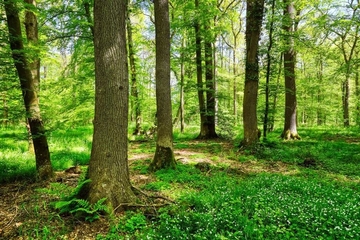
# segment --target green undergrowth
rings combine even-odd
[[[253,155],[258,159],[263,159],[269,161],[281,161],[286,163],[303,165],[304,161],[310,162],[309,167],[320,170],[324,170],[333,173],[349,176],[360,176],[360,131],[357,129],[353,129],[345,131],[342,129],[303,129],[300,133],[303,140],[297,141],[284,141],[279,138],[280,132],[271,133],[269,139],[261,144]]]
[[[149,210],[145,207],[110,217],[108,232],[99,232],[97,239],[360,239],[360,130],[351,128],[347,129],[301,128],[298,133],[303,138],[299,141],[284,141],[279,138],[280,130],[270,133],[267,140],[250,150],[241,150],[237,149],[238,140],[230,141],[223,140],[199,141],[195,139],[197,131],[192,129],[189,133],[175,132],[174,149],[187,154],[176,156],[178,163],[176,169],[164,169],[151,174],[148,170],[152,155],[155,151],[154,140],[135,138],[129,142],[129,157],[143,156],[130,161],[129,165],[132,175],[146,175],[150,178],[136,186],[151,195],[161,195],[176,202],[162,207],[149,206]],[[27,234],[34,239],[63,239],[79,221],[95,221],[99,217],[103,206],[101,202],[94,206],[73,198],[67,198],[76,188],[67,186],[63,183],[53,183],[44,190],[36,193],[46,198],[42,201],[32,200],[39,205],[27,206],[24,202],[24,211],[30,213],[28,217],[36,216],[41,222],[32,220],[24,221],[23,227],[19,227],[19,236]],[[3,171],[0,175],[0,182],[4,183],[19,180],[31,179],[35,172],[35,157],[27,151],[26,131],[22,129],[3,129],[0,134],[0,166]],[[48,133],[53,165],[56,170],[63,170],[76,164],[84,165],[88,163],[91,147],[91,127],[57,130]],[[207,169],[196,167],[196,161],[211,162]],[[187,158],[187,164],[181,163],[181,158]],[[51,202],[57,202],[57,208],[51,207]]]
[[[164,192],[171,189],[172,197],[176,197],[177,204],[158,210],[157,215],[149,217],[139,212],[129,217],[122,218],[107,235],[99,235],[97,239],[117,239],[113,236],[121,236],[125,239],[131,238],[138,239],[306,239],[360,239],[360,193],[352,189],[330,183],[299,177],[263,173],[244,178],[229,175],[215,168],[212,174],[206,175],[190,165],[180,165],[177,170],[161,170],[156,173],[157,181],[150,186],[166,186],[165,188],[151,189]],[[124,231],[124,225],[134,226],[131,231]]]

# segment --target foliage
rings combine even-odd
[[[73,216],[78,219],[87,221],[92,222],[100,218],[100,214],[109,211],[105,204],[106,198],[99,199],[95,204],[91,204],[86,200],[77,198],[78,193],[81,188],[85,185],[83,184],[87,184],[91,181],[88,179],[82,181],[74,190],[70,196],[64,197],[60,200],[53,203],[54,208],[58,210],[60,214],[64,215],[69,214]]]
[[[180,207],[163,209],[157,221],[153,222],[153,230],[145,233],[146,239],[189,239],[189,235],[193,239],[222,239],[226,238],[235,239],[287,239],[311,237],[324,239],[333,238],[358,238],[360,229],[359,206],[360,195],[347,188],[335,188],[329,184],[320,184],[314,181],[285,176],[263,174],[242,182],[220,175],[209,179],[209,183],[203,191],[183,196]]]

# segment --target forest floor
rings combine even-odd
[[[1,198],[0,209],[0,239],[28,239],[29,236],[20,236],[19,233],[28,232],[30,228],[38,228],[44,220],[49,223],[48,231],[59,228],[59,216],[49,216],[49,211],[47,211],[51,202],[58,200],[56,197],[38,191],[38,189],[49,188],[49,182],[45,185],[37,183],[19,182],[0,185],[0,194]],[[178,163],[195,165],[198,163],[207,163],[211,166],[218,166],[228,173],[246,175],[264,172],[287,174],[291,174],[296,172],[296,167],[282,162],[269,163],[265,162],[253,161],[239,162],[225,158],[233,148],[233,144],[228,141],[216,140],[216,146],[221,148],[221,156],[214,153],[202,151],[199,145],[208,145],[203,141],[194,141],[187,143],[188,147],[174,151],[175,157]],[[109,230],[109,221],[104,218],[101,218],[93,223],[89,223],[81,221],[77,221],[70,223],[72,229],[64,235],[64,239],[95,239],[98,234],[106,234]],[[130,155],[129,164],[131,172],[131,181],[134,186],[138,188],[155,181],[155,177],[151,174],[143,174],[131,166],[140,165],[146,166],[153,157],[153,153],[139,153],[133,154],[132,150],[140,149],[143,143],[132,142],[130,145]],[[64,171],[56,172],[56,182],[60,182],[71,187],[76,187],[80,174],[68,173]],[[47,230],[39,228],[39,232]],[[58,218],[54,222],[52,217]],[[69,217],[70,222],[75,220]],[[67,221],[66,218],[60,221]],[[33,237],[36,239],[36,232]],[[50,226],[52,222],[55,226]]]
[[[115,216],[116,220],[103,216],[93,222],[82,221],[71,215],[61,215],[54,209],[52,204],[68,194],[77,186],[81,174],[56,171],[56,177],[52,183],[43,184],[26,181],[22,181],[0,184],[0,239],[118,239],[115,238],[98,237],[107,235],[116,221],[125,215],[121,214]],[[189,140],[175,142],[175,157],[179,166],[187,166],[198,169],[202,177],[220,172],[243,179],[265,173],[269,174],[310,178],[316,175],[317,178],[326,179],[330,182],[353,188],[355,192],[359,192],[360,177],[349,174],[344,174],[331,170],[331,166],[321,161],[320,157],[311,152],[301,153],[294,153],[296,161],[264,160],[268,155],[264,149],[258,150],[263,154],[259,157],[256,152],[248,152],[238,151],[232,141],[218,140],[207,141]],[[158,182],[156,174],[147,172],[147,168],[153,156],[154,142],[141,142],[131,141],[129,145],[129,166],[132,185],[149,195],[160,195],[169,200],[176,202],[180,190],[153,184]],[[325,141],[340,141],[345,144],[355,145],[359,149],[360,137],[343,137],[336,135],[324,136]],[[343,157],[353,156],[357,165],[360,156],[356,149],[353,153],[351,147],[349,155],[343,155]],[[278,154],[281,159],[280,153],[272,150],[270,155]],[[86,171],[86,165],[81,165],[82,172]],[[188,187],[185,183],[183,187],[177,184],[176,188]],[[159,203],[169,203],[164,200]],[[138,239],[133,237],[129,239]]]

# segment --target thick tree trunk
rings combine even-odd
[[[134,135],[139,135],[141,132],[141,112],[139,96],[138,91],[137,75],[135,59],[135,52],[132,35],[132,25],[129,16],[127,16],[127,29],[129,56],[130,69],[131,77],[131,110],[134,116],[135,122],[135,128],[133,134]]]
[[[246,23],[246,58],[245,81],[243,108],[243,110],[244,140],[243,138],[241,146],[247,147],[256,144],[259,140],[259,131],[257,125],[257,101],[258,93],[259,75],[258,52],[262,21],[264,9],[264,0],[247,0]]]
[[[53,174],[52,166],[50,160],[50,154],[43,124],[41,119],[40,112],[39,102],[37,94],[38,88],[38,81],[36,78],[39,70],[34,68],[40,63],[36,56],[33,61],[29,61],[26,57],[22,40],[21,26],[18,11],[12,0],[5,0],[4,3],[7,19],[8,30],[9,30],[10,45],[15,66],[17,70],[20,82],[27,118],[30,128],[34,146],[37,172],[37,178],[40,180],[45,180],[51,178]],[[30,35],[37,39],[37,22],[36,17],[33,12],[27,11],[26,23],[28,35]],[[32,0],[30,4],[35,4]],[[29,41],[33,41],[31,38]]]
[[[153,160],[149,167],[151,171],[155,171],[159,169],[168,168],[174,168],[176,164],[173,151],[172,119],[171,93],[170,80],[170,34],[169,11],[168,0],[154,0],[155,20],[156,44],[156,93],[157,115],[157,127],[156,152]]]
[[[79,196],[88,199],[89,202],[94,203],[103,198],[106,198],[107,205],[112,209],[123,210],[127,203],[134,202],[136,198],[132,190],[129,175],[127,150],[128,152],[128,107],[129,87],[126,40],[126,1],[109,0],[105,2],[100,0],[95,0],[94,5],[94,36],[95,58],[95,111],[93,141],[88,171],[88,178],[92,181],[81,189]]]
[[[293,2],[289,2],[289,0],[284,0],[285,8],[284,13],[283,28],[287,34],[285,41],[286,42],[284,54],[284,65],[285,87],[285,112],[284,129],[281,135],[282,138],[287,139],[300,139],[297,130],[297,116],[296,112],[297,108],[296,89],[295,74],[295,58],[296,53],[294,47],[293,36],[295,27],[294,22],[295,20],[296,10]]]

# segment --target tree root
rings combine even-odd
[[[175,204],[176,202],[170,199],[163,196],[157,195],[153,195],[153,196],[146,193],[140,189],[134,186],[131,186],[133,190],[134,190],[140,193],[148,198],[155,198],[162,199],[164,200],[172,203]]]

